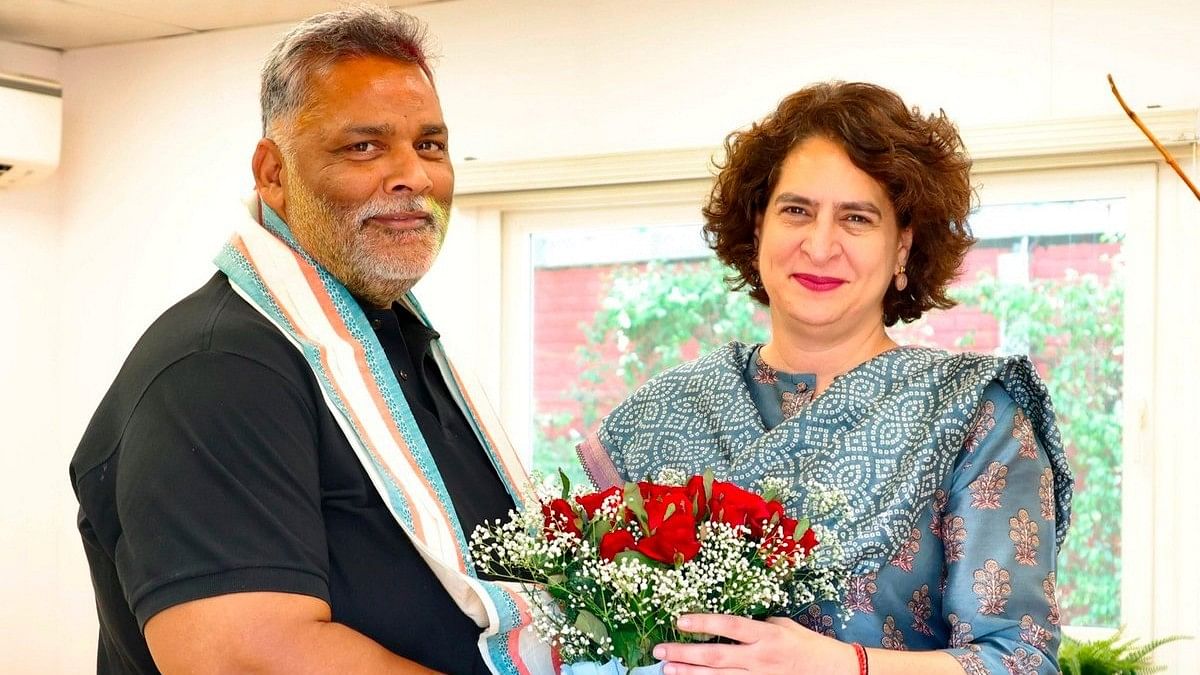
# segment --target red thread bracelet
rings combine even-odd
[[[868,661],[865,647],[859,643],[856,642],[851,644],[855,651],[858,663],[858,671],[859,675],[869,675]]]

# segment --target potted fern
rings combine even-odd
[[[1119,629],[1111,637],[1093,641],[1078,641],[1064,635],[1059,654],[1059,667],[1063,675],[1134,675],[1162,671],[1163,667],[1154,665],[1151,652],[1168,643],[1189,638],[1179,635],[1156,639],[1141,645],[1136,639],[1122,640],[1123,629]]]

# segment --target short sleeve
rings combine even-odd
[[[1057,673],[1057,651],[1060,638],[1058,609],[1055,597],[1056,554],[1053,479],[1049,460],[1027,416],[998,385],[991,385],[958,460],[939,523],[945,558],[945,584],[943,616],[950,631],[949,650],[967,673],[1013,673],[1018,674]]]
[[[145,391],[122,437],[116,479],[117,510],[122,532],[116,547],[116,568],[140,627],[159,610],[191,600],[237,592],[270,591],[304,594],[328,600],[328,558],[322,516],[313,396],[304,396],[291,381],[256,361],[226,353],[202,352],[187,356],[164,370]]]

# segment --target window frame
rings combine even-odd
[[[1153,269],[1158,226],[1155,207],[1158,169],[1152,162],[1126,165],[999,172],[979,177],[979,201],[986,205],[1124,198],[1127,220],[1121,252],[1126,260],[1122,402],[1122,426],[1121,623],[1128,625],[1150,625],[1152,621],[1152,539],[1148,530],[1138,525],[1149,520],[1150,490],[1152,483],[1147,451],[1152,441],[1146,413],[1153,408],[1154,345],[1153,333],[1156,311],[1154,278],[1144,272]],[[1065,626],[1071,636],[1088,639],[1110,635],[1111,627]]]

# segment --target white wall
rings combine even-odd
[[[1200,100],[1193,43],[1200,27],[1200,4],[1192,0],[1151,0],[1134,6],[1122,0],[922,0],[914,3],[891,0],[782,0],[735,2],[724,0],[609,0],[604,2],[508,0],[504,3],[452,2],[416,8],[441,40],[445,57],[437,72],[458,153],[490,160],[714,145],[728,132],[766,113],[784,95],[811,81],[828,79],[869,80],[897,89],[909,102],[933,109],[940,107],[963,126],[1119,112],[1104,79],[1110,71],[1131,103],[1193,108]]]
[[[61,581],[78,579],[79,569],[74,560],[77,538],[66,538],[72,517],[60,422],[61,410],[56,402],[57,366],[55,344],[61,330],[57,315],[60,297],[54,251],[58,226],[58,179],[56,175],[43,183],[18,190],[0,191],[0,307],[0,384],[0,429],[4,429],[5,441],[0,451],[4,508],[0,510],[0,594],[15,610],[0,614],[0,649],[6,668],[29,673],[47,664],[54,669],[61,637],[57,632]],[[59,78],[61,56],[56,51],[0,42],[0,71],[30,75],[55,80]],[[90,636],[91,626],[78,622],[73,628]]]
[[[1200,26],[1200,4],[1189,0],[1150,0],[1134,6],[1114,0],[1014,0],[1004,3],[935,0],[923,3],[772,0],[768,2],[460,0],[418,7],[442,45],[437,79],[452,130],[453,156],[496,160],[715,145],[726,133],[768,111],[779,97],[810,81],[833,78],[873,80],[897,89],[912,103],[943,109],[965,126],[1056,117],[1117,113],[1102,76],[1110,70],[1134,104],[1200,108],[1200,87],[1191,46]],[[249,157],[258,134],[257,73],[261,59],[283,27],[274,26],[67,52],[59,62],[56,54],[0,45],[0,60],[23,58],[32,74],[62,75],[66,103],[63,163],[56,184],[0,198],[0,281],[9,282],[4,316],[22,328],[0,331],[3,412],[14,442],[5,448],[9,508],[0,513],[6,543],[0,576],[7,610],[0,644],[7,670],[16,654],[15,672],[84,672],[93,664],[95,623],[87,572],[73,527],[74,501],[66,487],[66,466],[75,441],[132,343],[156,314],[210,275],[209,260],[227,233],[226,221],[250,186]],[[421,292],[443,332],[452,336],[468,324],[449,299],[477,293],[468,229],[452,230],[448,250]]]

